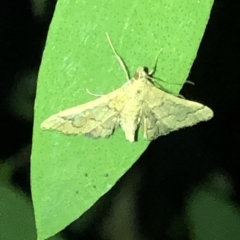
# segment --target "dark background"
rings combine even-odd
[[[240,46],[240,1],[216,0],[212,10],[211,16],[199,49],[198,55],[192,67],[189,79],[194,82],[195,86],[185,85],[181,93],[188,99],[192,99],[203,103],[213,109],[215,115],[213,119],[206,123],[201,123],[193,127],[172,133],[151,143],[149,147],[125,178],[124,184],[128,184],[128,176],[141,172],[141,181],[136,196],[137,202],[135,214],[139,219],[137,228],[140,233],[151,239],[188,239],[189,235],[187,227],[178,237],[169,236],[168,231],[175,216],[183,216],[185,211],[186,199],[193,190],[213,172],[219,171],[230,180],[233,188],[231,198],[234,203],[240,205],[240,106]],[[13,171],[11,177],[12,184],[22,189],[30,196],[30,186],[29,179],[32,126],[32,119],[26,118],[24,114],[17,115],[12,113],[8,107],[8,96],[18,87],[19,81],[18,74],[30,69],[37,72],[40,62],[45,40],[55,4],[55,0],[45,5],[44,14],[37,18],[30,2],[26,0],[5,0],[0,2],[0,111],[1,115],[0,122],[0,161],[5,162],[12,156],[22,153],[14,162],[16,166]],[[67,239],[102,239],[99,235],[99,227],[102,221],[110,213],[106,203],[123,187],[123,183],[119,183],[109,194],[101,200],[104,207],[104,211],[97,210],[91,223],[83,232],[79,233],[71,228],[66,229],[64,233]],[[29,102],[34,102],[35,95],[30,92],[26,94]]]

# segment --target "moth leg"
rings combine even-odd
[[[88,94],[93,96],[100,97],[104,96],[104,94],[95,94],[91,92],[90,92],[88,88],[86,88],[86,90]]]
[[[183,95],[179,94],[177,94],[178,97],[184,99],[186,99]]]
[[[195,85],[195,83],[189,80],[186,80],[185,83],[193,85]]]
[[[130,81],[129,73],[125,64],[123,60],[120,56],[116,51],[114,47],[108,34],[107,32],[106,35],[106,36],[111,48],[113,51],[123,70],[125,74],[127,81]]]

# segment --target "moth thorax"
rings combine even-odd
[[[147,78],[148,76],[147,69],[143,67],[139,67],[135,73],[134,75],[134,79],[137,80],[144,78]]]

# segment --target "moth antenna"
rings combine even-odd
[[[161,48],[156,56],[153,69],[149,72],[149,75],[153,75],[155,72],[157,68],[157,64],[159,56],[162,50],[162,48]]]
[[[160,54],[162,50],[162,48],[161,48],[156,56],[154,65],[153,69],[149,72],[148,80],[149,79],[153,82],[157,80],[163,82],[165,82],[169,84],[178,85],[182,85],[178,83],[174,83],[172,82],[170,83],[162,79],[161,79],[154,77],[150,76],[154,74],[157,68],[158,59]],[[195,85],[194,82],[187,80],[184,82],[192,85]]]
[[[127,81],[130,81],[130,79],[128,71],[126,66],[123,60],[120,56],[116,51],[107,32],[106,31],[106,36],[111,48],[113,51],[116,57],[120,64],[123,69],[126,76]]]

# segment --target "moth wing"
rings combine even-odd
[[[189,127],[194,125],[202,121],[207,121],[213,117],[213,111],[209,108],[199,103],[183,99],[177,97],[167,93],[153,86],[149,86],[147,93],[146,91],[145,101],[143,106],[143,110],[142,123],[144,133],[144,137],[149,140],[155,140],[158,136],[165,135],[173,131],[175,131],[185,127]]]
[[[124,106],[126,101],[124,94],[123,88],[120,88],[110,93],[90,102],[68,109],[60,112],[50,117],[44,121],[41,125],[42,129],[52,130],[56,130],[68,135],[75,134],[83,134],[94,138],[103,137],[107,137],[111,135],[116,127],[119,125],[119,114],[121,110]]]

